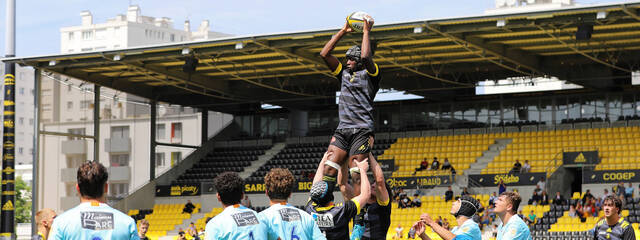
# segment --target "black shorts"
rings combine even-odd
[[[369,138],[374,136],[373,131],[369,129],[357,128],[351,128],[347,129],[336,129],[332,138],[330,144],[335,146],[349,153],[348,157],[361,154],[368,154],[371,150],[371,143],[369,142]]]

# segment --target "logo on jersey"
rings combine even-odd
[[[236,223],[237,227],[242,227],[247,226],[260,224],[257,218],[253,212],[241,212],[239,213],[233,214],[231,215]]]
[[[320,214],[314,213],[313,216],[314,220],[315,220],[319,227],[324,228],[333,228],[334,226],[333,215],[329,213],[324,214]]]
[[[114,227],[114,218],[113,213],[103,212],[81,212],[80,216],[81,218],[81,224],[82,228],[87,229],[100,231],[101,230],[112,230]]]
[[[297,210],[288,208],[282,208],[284,209],[280,209],[279,212],[283,221],[289,222],[298,221],[301,219],[300,213]]]

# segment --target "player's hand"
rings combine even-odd
[[[360,170],[361,174],[363,173],[367,174],[366,173],[369,167],[368,160],[368,158],[360,162],[359,162],[356,160],[354,160],[354,161],[356,165]]]
[[[331,161],[333,157],[333,152],[331,151],[326,151],[323,156],[322,161],[321,159],[321,163],[323,163],[327,161]]]
[[[349,26],[348,22],[345,22],[345,24],[342,28],[341,31],[342,31],[346,33],[354,32],[353,31],[353,29]]]
[[[366,32],[370,31],[372,27],[374,24],[374,20],[371,16],[367,15],[365,15],[364,20],[364,24],[363,31],[367,31]]]
[[[412,227],[416,231],[415,234],[416,236],[420,236],[420,235],[424,234],[426,228],[423,222],[421,221],[416,221]]]
[[[420,220],[422,221],[426,224],[430,226],[436,223],[435,222],[431,217],[430,217],[428,213],[424,213],[420,216]]]

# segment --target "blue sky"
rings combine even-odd
[[[373,16],[378,24],[415,20],[477,15],[494,6],[494,0],[363,0],[341,1],[329,0],[317,1],[269,0],[245,0],[241,1],[203,0],[107,0],[100,1],[74,0],[45,1],[41,0],[17,0],[16,52],[17,56],[28,56],[58,53],[60,48],[60,34],[58,30],[62,27],[80,25],[80,11],[90,10],[94,17],[94,21],[99,23],[118,14],[124,14],[130,2],[140,6],[143,15],[157,17],[168,17],[174,19],[174,28],[182,28],[182,24],[187,18],[191,21],[192,29],[196,28],[202,20],[208,19],[211,23],[211,30],[238,35],[247,35],[282,32],[290,32],[336,28],[342,26],[345,16],[354,11],[364,11]],[[0,55],[5,55],[5,1],[0,1]],[[611,2],[595,0],[579,0],[578,3],[585,4]]]

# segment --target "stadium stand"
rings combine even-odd
[[[408,239],[407,236],[408,231],[415,222],[419,220],[422,213],[427,213],[435,220],[441,217],[444,220],[448,221],[451,228],[455,227],[457,224],[454,216],[450,213],[451,205],[451,201],[445,202],[443,196],[421,196],[422,205],[418,208],[398,208],[397,202],[392,202],[392,208],[391,223],[387,235],[387,239],[391,239],[396,234],[395,229],[398,225],[402,226],[405,229],[403,233],[403,239]],[[438,240],[442,239],[438,235],[429,228],[425,229],[427,234],[431,239]],[[482,203],[487,203],[490,197],[489,195],[472,195],[475,199],[480,199]]]
[[[263,155],[267,149],[271,148],[271,145],[265,145],[261,146],[216,148],[204,158],[202,159],[191,168],[177,178],[172,184],[197,183],[208,181],[212,181],[219,174],[226,171],[243,172],[244,168],[250,166],[252,162],[258,160],[258,156]]]
[[[481,156],[483,151],[488,149],[489,145],[493,144],[497,134],[476,134],[474,135],[443,136],[399,138],[396,143],[390,146],[379,159],[395,159],[395,164],[399,169],[393,172],[393,177],[407,177],[412,176],[415,168],[419,166],[421,161],[425,158],[431,163],[433,161],[433,157],[437,157],[441,166],[446,157],[455,169],[458,175],[462,174],[464,170],[468,169],[470,164],[475,162],[477,157]],[[440,171],[420,171],[415,176],[450,175],[450,171]]]
[[[326,136],[327,142],[305,143],[298,143],[288,144],[278,154],[268,161],[250,176],[247,180],[247,182],[261,182],[266,174],[271,168],[280,167],[290,169],[298,181],[311,181],[310,175],[316,172],[318,164],[327,148],[329,138],[331,137]],[[373,156],[378,156],[384,152],[389,146],[395,142],[395,139],[376,139],[372,150]]]
[[[566,204],[558,205],[552,204],[548,206],[548,210],[541,215],[535,214],[538,216],[542,216],[531,229],[534,239],[563,239],[566,237],[570,239],[584,239],[589,233],[588,231],[593,229],[596,223],[604,216],[604,212],[600,209],[597,216],[583,216],[583,220],[579,216],[571,217],[569,213],[572,205],[574,206],[581,200],[585,193],[574,192],[571,199],[566,202]],[[636,237],[639,232],[640,214],[640,197],[632,198],[630,197],[626,199],[626,204],[623,208],[621,214],[625,219],[631,223],[636,233]],[[534,206],[537,208],[540,206]]]
[[[153,239],[157,239],[162,236],[166,236],[168,231],[174,230],[175,226],[183,223],[183,221],[190,218],[191,214],[186,213],[182,213],[184,205],[182,204],[155,204],[152,210],[147,210],[151,212],[144,216],[144,219],[148,220],[150,224],[147,236]],[[201,203],[195,203],[196,208],[194,210],[192,214],[198,213],[201,208]],[[138,210],[130,210],[129,215],[138,212],[143,212]],[[143,218],[137,219],[135,220],[139,220]]]
[[[548,172],[558,167],[561,161],[550,161],[561,156],[559,154],[565,149],[589,149],[598,150],[601,163],[596,166],[596,170],[630,169],[629,168],[637,169],[640,165],[635,161],[640,155],[640,127],[635,126],[631,127],[607,128],[596,128],[550,131],[524,132],[507,133],[502,135],[506,138],[512,138],[513,142],[506,147],[486,168],[482,170],[482,174],[508,173],[516,160],[528,160],[531,165],[531,172]]]

